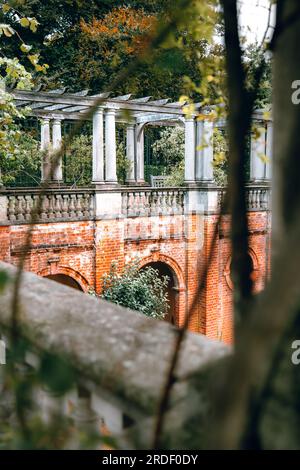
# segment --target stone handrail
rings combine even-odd
[[[153,188],[145,189],[143,188],[139,189],[135,188],[122,191],[122,214],[129,217],[134,216],[149,216],[162,214],[163,215],[180,215],[184,213],[184,198],[185,190],[178,188]]]
[[[37,359],[31,360],[42,351],[63,355],[77,371],[78,386],[85,389],[83,412],[81,408],[81,420],[87,420],[94,416],[104,419],[109,429],[117,433],[124,431],[124,414],[131,419],[131,423],[138,423],[155,415],[168,368],[176,335],[175,327],[165,322],[148,318],[143,315],[76,291],[68,287],[30,273],[23,273],[19,300],[22,311],[20,318],[21,333],[29,340],[31,347],[28,362],[35,365]],[[197,374],[206,374],[207,367],[211,367],[227,356],[230,349],[221,343],[188,332],[182,348],[176,374],[176,383],[173,388],[172,403],[176,404],[177,422],[179,409],[190,400],[190,378]],[[11,315],[12,285],[8,284],[0,295],[0,328],[9,327]],[[17,269],[1,261],[0,269],[8,274],[12,281]],[[202,398],[203,388],[196,403],[197,411]],[[84,398],[77,395],[78,407]],[[179,441],[176,446],[185,444]]]

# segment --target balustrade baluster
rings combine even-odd
[[[53,194],[49,194],[48,199],[49,204],[48,205],[48,218],[50,219],[54,219],[55,217],[54,207],[55,201],[55,195]]]
[[[264,191],[261,191],[262,198],[261,207],[263,209],[268,209],[268,194],[267,190],[262,190]]]
[[[157,196],[157,203],[158,215],[161,215],[162,213],[162,203],[163,195],[162,191],[158,191],[157,194],[158,198]]]
[[[249,189],[247,192],[246,197],[246,205],[247,209],[251,210],[253,207],[253,190]]]
[[[133,193],[133,214],[134,216],[138,215],[139,199],[138,193],[134,192]]]
[[[56,194],[55,197],[54,206],[55,218],[61,218],[62,216],[62,198],[60,194]]]
[[[48,196],[44,194],[45,195],[40,196],[42,199],[41,208],[41,212],[40,217],[43,221],[44,220],[48,218],[48,209],[49,205]]]
[[[174,191],[167,191],[167,199],[166,197],[167,210],[169,215],[172,214],[172,198]]]
[[[83,217],[82,202],[83,195],[81,194],[77,194],[76,198],[75,203],[76,216],[80,218]]]
[[[170,207],[171,213],[172,215],[177,214],[178,210],[177,209],[177,204],[176,197],[177,193],[174,189],[170,194]]]
[[[64,218],[68,218],[69,216],[69,195],[67,194],[63,194],[62,197],[62,217]]]
[[[255,205],[254,209],[259,209],[259,193],[260,193],[259,189],[256,189],[255,192]]]
[[[75,194],[71,194],[69,197],[69,217],[74,218],[76,216],[75,207],[75,202],[76,196]]]
[[[128,201],[127,203],[128,193],[126,192],[124,193],[122,193],[121,198],[122,196],[121,205],[121,211],[122,215],[127,216],[127,207]]]
[[[161,213],[165,215],[168,213],[167,206],[167,193],[166,191],[162,191],[161,194]]]
[[[33,200],[31,195],[25,195],[25,219],[26,221],[30,221],[31,220],[33,204]]]
[[[140,197],[139,192],[136,192],[134,195],[135,203],[135,207],[134,214],[137,216],[141,215],[139,214],[140,210]]]
[[[8,220],[11,221],[15,221],[16,219],[16,209],[17,201],[15,196],[9,196],[8,209]]]
[[[85,193],[83,197],[83,211],[84,217],[87,217],[87,219],[90,215],[90,201],[89,194]]]
[[[17,220],[20,221],[24,221],[25,219],[25,200],[23,195],[19,196],[17,196]]]
[[[141,191],[139,193],[139,197],[138,214],[141,215],[145,215],[145,192]]]
[[[133,212],[133,208],[134,202],[133,193],[131,192],[130,191],[127,195],[127,217],[134,215]]]
[[[160,213],[160,193],[161,192],[157,191],[155,193],[155,215],[159,215]]]
[[[148,216],[151,214],[151,210],[150,197],[151,193],[147,191],[145,193],[145,201],[144,205],[145,209],[145,215]]]
[[[41,207],[39,210],[38,214],[36,214],[37,209],[39,202],[40,197],[36,194],[32,196],[32,210],[35,214],[35,219],[39,219],[40,217],[41,211]]]
[[[150,196],[150,214],[152,215],[156,215],[156,191],[151,191]]]

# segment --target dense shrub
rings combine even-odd
[[[117,264],[113,263],[109,273],[103,276],[103,291],[101,297],[106,300],[140,312],[150,317],[163,319],[168,312],[169,307],[166,290],[168,282],[168,276],[160,277],[158,271],[151,267],[139,268],[139,262],[135,260],[125,266],[122,272],[118,274]]]

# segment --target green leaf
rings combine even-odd
[[[9,279],[10,279],[8,274],[4,271],[0,271],[0,291],[2,291],[7,283],[8,283]]]
[[[75,376],[73,368],[62,358],[51,354],[45,353],[41,361],[40,368],[38,374],[38,378],[51,390],[56,393],[63,394],[70,390],[74,384]]]

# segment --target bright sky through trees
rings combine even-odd
[[[249,42],[261,41],[263,37],[268,24],[268,19],[270,0],[239,0],[240,16],[240,24],[242,29],[242,33],[246,36]],[[275,19],[275,8],[273,5],[272,10],[272,20],[271,24],[274,25]],[[267,39],[270,37],[270,33],[272,33],[272,29],[270,27]]]

